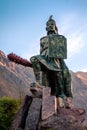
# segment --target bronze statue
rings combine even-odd
[[[71,76],[67,66],[66,65],[64,61],[65,58],[67,58],[67,42],[66,38],[62,35],[58,34],[58,28],[57,28],[55,20],[52,19],[52,15],[47,22],[46,25],[47,36],[42,37],[40,40],[40,55],[37,55],[30,58],[32,64],[36,80],[36,85],[45,86],[51,87],[51,94],[56,96],[57,97],[65,98],[66,96],[66,101],[69,106],[68,101],[69,99],[69,102],[72,98],[71,87]]]
[[[52,17],[51,15],[48,21],[47,20],[46,26],[47,36],[42,37],[40,40],[40,55],[38,55],[31,57],[31,63],[25,59],[22,58],[12,53],[8,55],[8,57],[10,60],[22,65],[27,66],[33,67],[34,72],[36,80],[36,82],[31,84],[34,84],[34,86],[40,86],[51,87],[51,94],[61,98],[65,100],[68,107],[70,107],[68,102],[72,101],[71,84],[71,76],[69,70],[64,61],[67,57],[67,39],[62,35],[58,34],[58,28],[57,28],[55,20],[52,19]]]

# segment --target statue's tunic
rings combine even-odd
[[[53,35],[49,35],[41,38],[40,41],[40,55],[35,56],[31,57],[31,61],[32,60],[35,58],[37,58],[41,64],[42,63],[47,69],[54,71],[59,71],[63,70],[61,68],[60,61],[58,60],[67,58],[67,45],[66,38],[64,36],[57,34],[51,34]]]

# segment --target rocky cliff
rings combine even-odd
[[[75,73],[71,71],[72,81],[72,86],[73,98],[73,102],[76,107],[78,107],[82,108],[86,110],[86,114],[87,112],[87,72],[80,72],[80,71]]]
[[[4,96],[8,96],[12,97],[17,98],[21,96],[26,95],[28,92],[30,83],[34,80],[34,77],[32,69],[28,67],[25,67],[21,65],[16,64],[13,62],[9,61],[9,60],[5,54],[1,51],[0,52],[0,97]]]

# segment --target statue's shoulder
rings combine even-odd
[[[56,38],[59,39],[66,40],[66,37],[62,35],[58,34],[54,34],[47,36],[42,36],[44,37],[40,38],[40,42],[47,42],[50,37],[54,39]]]
[[[61,38],[61,39],[65,39],[67,38],[63,35],[58,34],[54,34],[55,36]]]
[[[40,38],[40,41],[48,39],[48,36],[43,36],[45,37]]]

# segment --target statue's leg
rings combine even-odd
[[[65,68],[63,71],[64,80],[65,88],[64,87],[65,94],[67,98],[65,100],[65,107],[68,108],[72,108],[73,106],[72,99],[73,95],[72,97],[71,86],[71,75],[68,69],[69,68]]]
[[[45,72],[47,72],[46,75],[47,78],[45,78],[45,82],[47,79],[48,84],[46,85],[49,87],[51,87],[51,95],[55,95],[56,96],[55,99],[55,113],[58,114],[59,109],[59,105],[60,107],[64,107],[64,103],[63,98],[65,97],[64,93],[64,89],[63,91],[64,87],[63,81],[62,72],[56,72],[48,70]],[[60,97],[62,98],[59,98]]]
[[[39,85],[42,85],[42,78],[41,65],[38,59],[36,58],[38,57],[32,57],[31,60],[33,68],[36,81]]]
[[[42,85],[46,87],[47,87],[51,86],[49,84],[48,73],[47,69],[46,72],[44,69],[42,72]]]
[[[65,103],[65,107],[68,108],[69,108],[73,107],[72,98],[71,84],[71,75],[68,68],[63,60],[62,61],[62,65],[61,63],[62,67],[62,71],[63,70],[62,72],[64,81],[64,92],[66,96]]]
[[[65,91],[66,97],[72,97],[71,86],[71,75],[68,69],[66,67],[63,71],[64,81],[65,87]]]
[[[63,68],[63,72],[64,84],[65,88],[64,86],[64,90],[66,97],[72,97],[71,86],[71,75],[68,68],[65,66]]]
[[[62,72],[54,72],[54,76],[55,80],[54,78],[55,84],[55,89],[54,87],[55,91],[55,97],[56,95],[55,102],[55,111],[58,115],[59,109],[60,107],[64,107],[64,97],[65,99],[64,90],[64,84],[63,79]]]
[[[60,62],[61,64],[62,72],[64,83],[64,92],[67,98],[68,97],[72,97],[71,86],[71,75],[68,68],[65,63],[64,60],[61,60]]]
[[[61,70],[60,72],[56,72],[56,76],[55,85],[55,93],[56,97],[59,97],[64,98],[65,97],[64,90],[64,83],[63,78]]]

